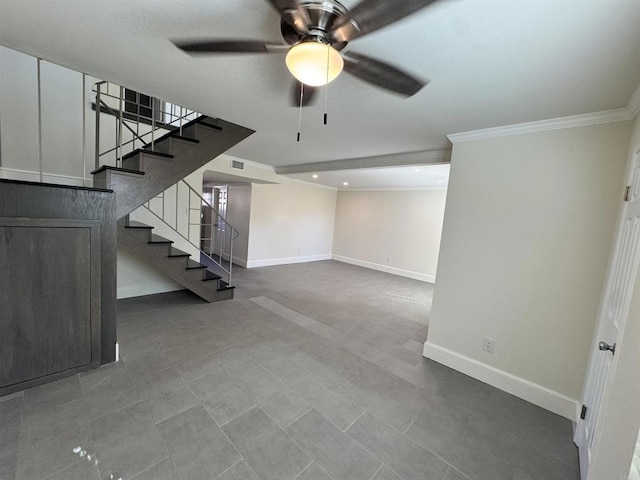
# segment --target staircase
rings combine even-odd
[[[208,302],[232,299],[234,286],[230,286],[230,274],[226,281],[219,275],[211,271],[204,265],[191,259],[190,254],[173,247],[173,241],[154,234],[152,226],[129,221],[128,215],[154,198],[185,177],[249,136],[255,131],[222,120],[200,115],[182,126],[182,115],[179,128],[170,123],[158,127],[171,131],[119,158],[115,166],[103,165],[92,172],[94,187],[109,189],[115,192],[115,209],[118,222],[118,246],[142,259],[169,278],[195,293]],[[118,146],[110,151],[122,152],[124,144],[135,144],[136,137],[141,139],[123,119],[123,114],[119,113],[119,128],[120,134],[117,139]],[[109,109],[114,116],[118,116],[97,94],[98,115],[103,108]],[[123,126],[133,133],[133,139],[123,143]],[[97,120],[97,132],[101,123]],[[157,131],[154,119],[153,131]]]
[[[93,171],[94,178],[93,187],[110,189],[116,191],[116,218],[121,219],[180,180],[251,135],[255,131],[218,119],[212,119],[206,116],[201,116],[182,126],[182,136],[176,132],[169,132],[155,141],[131,152],[123,157],[121,168],[105,165]]]
[[[218,275],[207,269],[207,266],[195,261],[190,258],[190,254],[173,247],[174,242],[158,235],[153,234],[153,227],[134,221],[127,222],[121,221],[118,225],[118,246],[134,254],[148,263],[165,275],[207,301],[211,302],[232,299],[234,287],[229,285]]]

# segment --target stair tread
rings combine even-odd
[[[235,289],[235,286],[231,286],[222,280],[220,280],[218,289],[216,290],[219,291],[230,290]]]
[[[137,149],[127,154],[122,157],[122,160],[127,160],[125,159],[131,158],[141,153],[145,153],[143,154],[158,156],[166,158],[174,158],[174,156],[173,155],[160,152],[153,151],[143,148],[141,149]]]
[[[125,228],[136,229],[146,229],[153,230],[154,227],[145,224],[137,221],[129,221],[129,225],[125,225]]]
[[[204,269],[208,268],[204,265],[196,261],[189,259],[187,261],[187,270],[196,269]]]
[[[197,123],[217,130],[223,130],[223,128],[217,125],[215,125],[206,121],[202,119],[198,120],[197,119]]]
[[[171,136],[173,138],[194,143],[200,143],[200,140],[198,140],[194,138],[188,137],[173,133]]]
[[[109,165],[104,165],[91,172],[91,174],[95,174],[108,170],[120,172],[133,174],[144,175],[145,173],[141,171],[137,170],[130,169],[111,166]]]
[[[147,242],[150,244],[171,244],[175,242],[155,234],[151,234],[151,239]]]
[[[221,280],[220,279],[222,278],[220,276],[214,273],[209,270],[206,270],[204,276],[203,281]]]
[[[190,254],[186,252],[180,250],[174,247],[170,247],[169,257],[190,257]]]

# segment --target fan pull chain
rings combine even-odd
[[[297,142],[300,142],[301,132],[301,125],[302,111],[302,107],[304,91],[304,85],[301,81],[300,84],[300,91],[299,112],[298,127],[297,138]]]
[[[324,121],[324,125],[327,125],[328,121],[328,112],[327,114],[328,106],[328,99],[329,77],[329,73],[330,51],[330,45],[327,45],[327,64],[326,73],[325,96],[325,104]]]

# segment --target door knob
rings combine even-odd
[[[598,345],[599,350],[602,351],[609,351],[614,355],[615,355],[616,345],[615,343],[612,345],[607,344],[606,342],[600,341]]]

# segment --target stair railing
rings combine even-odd
[[[184,124],[198,117],[199,113],[181,106],[162,101],[154,97],[148,96],[105,81],[94,84],[96,121],[95,162],[95,169],[106,163],[105,157],[114,153],[116,167],[121,167],[123,156],[136,149],[136,141],[140,148],[147,148],[155,152],[155,139],[163,134],[173,130],[181,135]],[[110,134],[107,126],[101,125],[102,113],[106,113],[113,117],[115,121],[113,134],[115,138],[115,143],[111,140],[106,141],[110,147],[101,151],[101,139]]]
[[[183,179],[146,203],[142,206],[193,246],[213,264],[214,273],[219,273],[227,284],[232,285],[233,257],[233,244],[239,233],[204,197]],[[210,217],[205,218],[203,211]],[[186,216],[180,214],[186,212]]]

